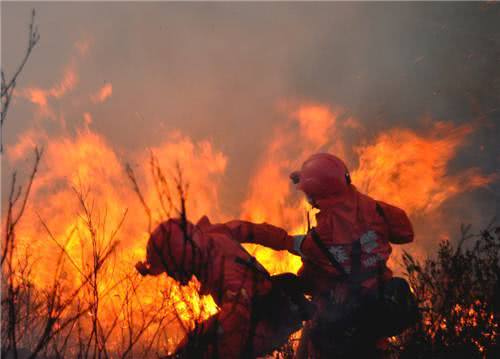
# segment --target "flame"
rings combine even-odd
[[[146,217],[125,175],[123,164],[117,154],[101,136],[86,128],[77,132],[74,137],[65,136],[50,139],[45,145],[45,153],[26,213],[19,225],[14,262],[20,262],[28,256],[34,262],[30,278],[40,288],[49,288],[53,285],[56,258],[60,257],[61,247],[65,247],[64,263],[59,272],[64,274],[65,295],[71,295],[74,289],[83,284],[86,278],[83,274],[88,273],[95,251],[104,253],[127,211],[128,213],[116,238],[120,241],[117,250],[100,273],[98,291],[102,298],[100,302],[100,317],[103,325],[111,323],[118,309],[115,298],[127,298],[127,287],[119,284],[123,278],[135,277],[134,281],[140,281],[135,272],[134,263],[145,258],[145,248],[148,237]],[[165,142],[152,149],[159,159],[159,165],[170,172],[169,164],[179,163],[189,183],[187,207],[190,218],[197,218],[208,212],[214,219],[221,218],[217,204],[219,181],[226,168],[227,158],[207,141],[194,142],[186,136],[176,132],[168,135]],[[180,322],[170,324],[181,339],[184,334],[182,327],[193,327],[195,320],[203,319],[217,311],[214,301],[209,297],[200,298],[197,294],[199,286],[196,281],[184,288],[179,288],[166,278],[147,278],[136,290],[136,296],[142,300],[133,305],[145,305],[151,312],[169,314],[157,304],[167,300],[170,304],[170,317],[173,309]],[[144,194],[154,210],[159,206],[147,163],[150,154],[141,153],[134,156],[141,165],[136,167],[138,178],[144,178]],[[23,147],[15,147],[15,155],[8,151],[10,160],[23,158]],[[90,300],[88,292],[80,292],[80,301]],[[165,219],[158,215],[154,219],[155,223]],[[83,211],[80,201],[88,207]],[[43,226],[51,230],[49,235]]]
[[[10,162],[14,163],[18,161],[30,151],[37,146],[37,144],[43,141],[47,141],[47,137],[42,133],[33,128],[26,131],[18,136],[15,144],[7,148],[6,153]]]
[[[441,224],[447,222],[438,211],[443,202],[459,194],[491,183],[497,179],[497,174],[484,175],[476,168],[471,168],[455,174],[450,174],[448,166],[474,129],[472,125],[456,126],[449,122],[437,121],[427,132],[420,133],[407,129],[393,128],[376,137],[373,142],[355,149],[359,159],[359,165],[351,174],[354,184],[363,192],[377,199],[391,203],[405,209],[411,218],[425,218],[425,228],[416,228],[417,237],[415,242],[405,247],[397,246],[392,247],[394,252],[387,263],[397,274],[401,274],[402,269],[398,262],[404,250],[410,250],[415,258],[424,259],[430,248],[437,244],[439,239],[448,238],[447,229]]]
[[[157,186],[149,168],[151,157],[148,151],[126,154],[113,148],[103,137],[91,130],[92,116],[85,111],[83,128],[74,135],[48,136],[32,130],[21,135],[17,143],[7,149],[8,160],[14,163],[19,162],[34,143],[45,142],[45,156],[33,188],[31,200],[18,230],[16,256],[19,261],[29,253],[33,262],[32,280],[39,288],[50,288],[54,278],[54,261],[63,245],[66,252],[62,269],[65,287],[75,288],[82,284],[96,249],[103,252],[126,216],[116,237],[119,241],[118,248],[101,274],[98,291],[105,299],[101,302],[99,312],[105,326],[118,317],[123,328],[130,324],[130,314],[117,310],[117,301],[126,298],[132,285],[130,281],[118,282],[122,278],[132,278],[136,284],[134,300],[130,304],[139,313],[138,308],[170,317],[175,313],[166,347],[172,350],[194,323],[216,312],[216,306],[211,298],[198,296],[199,283],[194,281],[182,289],[166,277],[139,279],[133,269],[135,262],[144,258],[147,238],[148,220],[124,173],[123,158],[130,158],[146,200],[152,210],[153,225],[166,217],[156,190]],[[176,163],[180,165],[188,185],[187,206],[189,219],[195,220],[206,214],[216,223],[236,216],[256,222],[266,221],[282,227],[291,233],[304,233],[306,229],[306,213],[313,214],[303,197],[292,188],[288,177],[312,152],[327,151],[346,159],[357,158],[359,166],[351,166],[353,182],[363,192],[406,209],[411,216],[435,211],[446,200],[464,191],[483,186],[495,180],[496,176],[485,176],[476,169],[470,169],[453,175],[448,173],[449,164],[474,128],[466,125],[458,126],[445,122],[436,122],[428,132],[421,133],[408,129],[391,129],[354,147],[345,141],[351,133],[364,134],[363,124],[344,110],[307,102],[286,110],[286,121],[275,128],[272,137],[256,167],[239,214],[222,212],[219,205],[221,185],[229,159],[208,140],[195,141],[178,131],[168,133],[164,142],[150,149],[165,172],[169,188],[175,188]],[[49,99],[60,99],[77,86],[79,77],[73,66],[69,66],[60,81],[49,89],[26,88],[23,95],[45,111],[49,111]],[[286,252],[277,252],[255,245],[246,246],[271,273],[297,272],[301,265],[301,259]],[[107,100],[113,94],[110,82],[88,97],[97,104]],[[89,42],[75,45],[81,56],[88,52]],[[89,300],[89,292],[79,292],[81,301]],[[51,232],[50,236],[40,223],[40,218]],[[416,247],[415,251],[425,254],[424,247]],[[82,203],[90,213],[82,213]]]
[[[90,52],[91,42],[89,39],[81,39],[73,45],[73,52],[70,56],[69,63],[65,66],[61,77],[58,81],[48,88],[41,88],[37,86],[29,86],[20,90],[15,92],[15,96],[16,96],[26,99],[33,104],[36,105],[39,113],[43,117],[57,118],[56,111],[53,110],[50,104],[51,101],[60,100],[74,90],[80,82],[80,77],[78,72],[79,62],[81,58],[86,56]]]
[[[449,174],[448,166],[474,129],[471,125],[456,126],[449,122],[437,121],[428,131],[421,133],[408,129],[390,129],[362,145],[352,148],[359,162],[357,167],[351,166],[353,182],[362,192],[404,208],[411,217],[431,213],[437,218],[436,211],[442,203],[456,195],[491,183],[498,178],[497,174],[484,175],[476,168],[470,168],[453,175]],[[292,191],[288,178],[289,173],[298,168],[304,159],[314,152],[326,150],[342,158],[347,158],[347,145],[342,141],[349,129],[363,134],[363,127],[358,120],[337,109],[333,110],[325,106],[308,104],[299,106],[297,110],[291,111],[286,126],[278,127],[250,184],[249,194],[243,204],[241,217],[257,222],[267,221],[285,228],[291,233],[305,233],[305,213],[311,211],[307,204]],[[287,253],[278,253],[256,246],[247,246],[272,273],[287,271],[296,272],[301,264],[297,258]],[[417,243],[410,247],[417,258],[424,258],[427,251],[425,242]],[[395,259],[400,257],[402,248],[395,246],[395,253],[388,264],[397,271],[401,270]],[[445,232],[439,232],[440,236],[447,236]]]
[[[44,89],[36,87],[29,87],[21,91],[21,96],[26,98],[34,104],[37,105],[42,113],[49,113],[48,102],[49,98],[59,99],[65,95],[70,91],[74,89],[79,80],[78,75],[73,65],[71,65],[66,68],[60,81],[53,86],[47,89]]]
[[[228,160],[225,154],[215,150],[209,141],[203,140],[195,143],[188,137],[176,130],[167,135],[166,142],[150,149],[156,158],[160,159],[160,166],[165,169],[168,178],[175,178],[176,164],[179,164],[184,178],[189,188],[187,194],[188,201],[187,206],[188,216],[194,221],[205,215],[209,216],[213,221],[221,221],[227,218],[221,211],[219,205],[219,192],[222,176],[225,172]],[[157,193],[150,191],[148,197],[150,202],[159,207]],[[147,159],[144,154],[138,157],[138,163],[148,163]],[[150,176],[146,187],[153,188],[154,186]],[[175,184],[170,181],[170,188],[175,188]]]
[[[478,300],[468,305],[459,304],[455,304],[449,317],[453,323],[449,323],[444,319],[440,320],[437,324],[431,319],[431,315],[427,314],[428,318],[424,318],[425,329],[432,339],[439,335],[451,330],[457,337],[461,337],[463,332],[474,332],[481,328],[480,336],[476,339],[472,338],[469,339],[477,348],[480,353],[484,353],[486,347],[496,342],[498,334],[498,324],[495,319],[494,313],[485,305]]]
[[[241,217],[258,222],[266,220],[290,230],[299,229],[304,222],[303,207],[297,196],[293,198],[290,184],[289,175],[293,170],[298,169],[303,161],[312,153],[318,151],[330,142],[327,134],[335,130],[338,114],[327,107],[316,105],[303,105],[291,113],[285,126],[279,126],[274,133],[274,137],[269,144],[259,165],[251,181],[248,195],[243,203]]]
[[[494,180],[496,176],[483,176],[478,169],[472,168],[455,175],[448,174],[448,164],[455,156],[457,151],[464,143],[467,136],[473,131],[473,127],[469,125],[456,126],[446,122],[436,122],[428,133],[421,135],[407,129],[392,129],[379,136],[373,144],[356,148],[359,156],[359,167],[352,172],[353,181],[364,192],[376,198],[388,201],[407,210],[410,214],[433,211],[445,201],[455,195],[462,192],[486,185]]]
[[[241,217],[256,222],[269,222],[287,229],[291,233],[304,233],[307,229],[305,218],[308,212],[307,203],[293,192],[290,184],[289,175],[292,171],[300,167],[301,163],[312,153],[320,150],[332,141],[329,134],[337,134],[336,125],[341,112],[315,103],[300,106],[288,114],[288,120],[286,124],[275,129],[274,137],[268,146],[251,182],[248,195],[242,206]],[[246,246],[269,271],[274,274],[285,272],[297,272],[301,265],[301,259],[286,252],[277,253],[269,249],[254,245]],[[338,143],[336,148],[342,149],[342,144]]]
[[[111,83],[107,83],[101,87],[95,94],[91,95],[91,101],[94,103],[102,103],[106,101],[109,97],[111,97],[113,90],[112,84]]]

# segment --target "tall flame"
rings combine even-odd
[[[308,155],[321,149],[330,142],[330,134],[336,131],[335,127],[340,113],[324,106],[314,104],[300,106],[290,113],[289,120],[286,124],[275,129],[275,135],[265,152],[264,156],[251,181],[248,195],[242,206],[241,217],[256,222],[266,221],[281,226],[292,233],[304,233],[307,227],[306,225],[307,207],[304,200],[292,192],[290,184],[289,175],[293,170],[298,168]],[[288,271],[296,273],[301,265],[301,259],[286,252],[277,253],[266,248],[253,245],[246,246],[269,271],[274,274]],[[342,150],[342,144],[338,141],[337,148]]]
[[[471,125],[454,126],[453,124],[444,122],[436,122],[427,134],[421,135],[407,129],[392,129],[377,137],[374,143],[366,146],[357,148],[359,159],[359,167],[353,171],[352,178],[362,191],[376,198],[382,199],[404,208],[411,214],[419,212],[429,212],[439,207],[444,201],[461,192],[483,186],[494,180],[495,176],[483,176],[476,167],[454,175],[448,174],[448,164],[455,156],[458,149],[463,145],[466,138],[474,129]]]
[[[169,187],[175,188],[174,179],[178,163],[188,184],[187,207],[189,219],[195,220],[206,214],[215,222],[237,217],[257,222],[265,221],[282,227],[291,233],[303,233],[306,229],[306,213],[311,211],[302,196],[293,189],[288,177],[311,153],[326,150],[346,159],[357,158],[351,164],[353,183],[363,192],[406,209],[411,216],[432,213],[448,199],[464,191],[483,186],[495,180],[495,176],[483,176],[478,169],[470,169],[453,175],[448,173],[449,164],[474,128],[468,125],[457,126],[446,122],[437,122],[426,132],[421,133],[408,129],[394,128],[372,138],[366,137],[362,145],[355,146],[346,140],[352,132],[362,137],[366,133],[360,121],[344,110],[317,104],[305,103],[288,110],[287,121],[277,126],[256,168],[239,213],[220,213],[220,185],[225,173],[228,157],[207,140],[197,142],[178,131],[169,132],[164,142],[149,149],[164,170]],[[32,280],[40,288],[50,288],[54,277],[55,258],[64,246],[64,284],[70,288],[77,288],[84,280],[96,251],[105,252],[113,237],[119,240],[117,249],[108,266],[102,269],[98,290],[105,298],[101,304],[100,312],[104,319],[113,322],[117,307],[116,298],[124,298],[129,289],[120,279],[136,276],[133,264],[145,257],[145,247],[148,236],[148,219],[125,174],[122,157],[130,158],[147,203],[153,211],[152,220],[154,225],[165,218],[149,165],[151,158],[149,151],[129,154],[115,149],[99,134],[91,130],[92,116],[87,111],[84,115],[84,126],[74,135],[51,136],[31,130],[21,135],[17,144],[7,149],[8,158],[14,165],[20,162],[34,143],[45,142],[45,154],[26,213],[18,229],[16,255],[21,262],[28,254],[33,261]],[[187,288],[180,288],[165,278],[147,278],[136,289],[135,306],[168,313],[160,304],[167,298],[169,305],[180,314],[168,346],[170,350],[185,333],[179,327],[193,325],[195,318],[205,318],[217,310],[211,298],[199,298],[196,293],[197,284],[194,280]],[[50,113],[48,98],[59,99],[76,87],[79,78],[72,62],[59,82],[49,89],[32,87],[19,92],[45,112]],[[254,245],[246,246],[271,273],[297,272],[301,264],[300,258]],[[104,102],[112,93],[111,84],[107,84],[96,93],[86,97],[95,103]],[[83,57],[89,50],[89,42],[76,44],[79,55]],[[89,294],[81,292],[82,299]],[[125,320],[122,312],[119,320]]]
[[[33,193],[26,212],[19,225],[14,262],[21,262],[27,257],[34,263],[30,278],[39,288],[52,288],[57,259],[61,255],[64,263],[61,270],[66,296],[72,295],[74,289],[86,282],[96,252],[104,254],[114,238],[118,239],[118,247],[100,272],[98,287],[102,326],[111,325],[117,312],[118,298],[125,298],[130,288],[126,279],[134,276],[133,282],[140,281],[134,269],[135,262],[144,259],[148,230],[146,215],[132,190],[119,156],[102,137],[87,128],[78,132],[74,137],[66,136],[51,139],[46,143],[44,158],[38,175],[32,189]],[[165,142],[151,149],[168,175],[173,169],[172,164],[179,163],[189,185],[187,201],[188,214],[194,219],[207,213],[217,220],[222,217],[217,207],[219,181],[225,170],[227,158],[207,141],[195,142],[178,132],[170,133]],[[210,296],[200,299],[196,293],[197,283],[193,282],[186,289],[171,285],[173,280],[164,278],[149,278],[136,288],[136,298],[141,300],[133,305],[146,306],[151,311],[173,315],[158,305],[166,300],[186,325],[193,325],[193,319],[205,318],[217,310]],[[154,212],[154,224],[165,219],[155,213],[159,205],[150,173],[148,152],[133,155],[139,164],[135,169],[144,191],[144,195]],[[185,333],[174,320],[170,325],[176,335],[171,338],[170,350]],[[15,147],[10,159],[14,160],[22,158],[23,147]],[[88,300],[89,293],[83,291],[79,293],[82,301]],[[190,303],[189,308],[184,307],[186,302]],[[63,246],[65,254],[60,254]],[[144,285],[148,282],[157,284]]]

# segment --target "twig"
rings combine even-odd
[[[0,122],[0,153],[3,153],[3,129],[4,123],[7,117],[7,114],[12,96],[17,83],[17,79],[24,67],[33,49],[38,42],[40,38],[37,26],[35,24],[35,10],[32,9],[31,19],[29,27],[29,33],[27,49],[23,58],[12,78],[8,82],[6,79],[4,69],[1,70],[1,98],[2,108]]]

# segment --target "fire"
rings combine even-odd
[[[176,213],[171,206],[166,208],[158,193],[166,190],[151,174],[150,165],[153,157],[165,171],[167,187],[176,188],[177,164],[188,185],[187,208],[189,218],[194,221],[206,213],[214,223],[237,217],[257,222],[265,221],[283,227],[291,233],[305,233],[308,214],[313,221],[313,212],[302,196],[293,189],[288,177],[311,153],[326,150],[346,159],[350,165],[354,184],[361,190],[377,198],[402,206],[411,216],[434,211],[445,201],[463,191],[483,186],[494,180],[494,176],[484,176],[475,168],[453,175],[448,174],[447,166],[473,130],[471,126],[457,126],[444,122],[436,122],[428,132],[421,133],[408,129],[391,129],[356,146],[345,142],[353,134],[365,134],[363,124],[343,110],[309,102],[287,110],[287,120],[275,128],[272,137],[255,170],[239,213],[222,213],[219,205],[221,185],[229,158],[208,140],[195,141],[178,131],[167,133],[165,142],[152,147],[149,151],[123,154],[115,149],[99,134],[91,130],[92,116],[87,112],[83,113],[84,125],[75,134],[52,137],[31,130],[21,135],[17,144],[7,150],[8,158],[14,165],[23,159],[32,144],[43,142],[46,148],[42,166],[34,184],[31,198],[16,237],[16,261],[20,262],[29,255],[34,264],[29,278],[38,288],[47,289],[53,285],[55,271],[60,272],[66,295],[89,280],[86,276],[98,256],[112,251],[107,263],[93,280],[94,292],[88,290],[78,291],[79,301],[91,303],[96,294],[101,297],[99,308],[89,312],[89,317],[100,316],[104,328],[118,319],[121,329],[146,318],[150,313],[170,318],[166,328],[173,329],[163,345],[170,351],[194,324],[218,311],[211,297],[198,297],[198,284],[195,280],[182,289],[166,277],[140,279],[134,270],[135,262],[144,258],[149,227]],[[59,82],[49,89],[29,88],[20,93],[44,111],[50,114],[49,99],[60,99],[76,87],[79,78],[74,65],[70,65]],[[255,245],[246,246],[271,273],[297,272],[301,265],[301,259],[286,252],[277,252]],[[125,174],[124,157],[130,160],[151,213],[150,221]],[[101,103],[113,94],[112,84],[107,84],[88,97],[93,103]],[[76,45],[80,56],[88,52],[89,42]],[[152,337],[155,325],[145,332]],[[61,266],[57,269],[55,258],[61,258]],[[118,346],[118,339],[112,336],[114,343]],[[176,202],[175,190],[170,193]]]
[[[327,107],[316,105],[305,105],[292,112],[288,121],[285,125],[277,127],[274,132],[274,136],[267,148],[257,169],[251,181],[248,195],[242,205],[242,217],[258,222],[266,220],[290,230],[304,231],[304,203],[297,194],[294,194],[290,185],[289,174],[295,169],[299,168],[301,164],[311,153],[319,151],[327,145],[330,140],[327,134],[335,130],[338,114]]]
[[[91,98],[92,102],[97,103],[102,103],[106,101],[112,94],[113,90],[112,84],[111,83],[107,83],[101,87],[95,94],[91,95]]]
[[[363,192],[375,198],[392,203],[406,210],[411,218],[432,218],[427,225],[433,229],[430,236],[425,228],[416,228],[417,234],[416,242],[405,248],[394,246],[394,252],[389,261],[389,265],[399,274],[401,270],[396,260],[401,257],[402,251],[410,248],[415,258],[425,258],[427,251],[439,242],[435,238],[443,239],[448,237],[446,230],[438,225],[441,214],[437,211],[442,203],[460,193],[484,186],[496,180],[496,175],[484,175],[475,167],[453,175],[448,173],[448,165],[474,129],[471,125],[456,126],[448,122],[436,121],[429,130],[419,133],[406,129],[391,129],[376,137],[375,142],[355,148],[360,163],[352,172],[353,183]]]
[[[482,354],[485,350],[485,347],[491,343],[495,343],[498,335],[498,324],[495,320],[494,315],[484,304],[477,300],[475,302],[468,305],[455,304],[449,317],[453,321],[452,325],[443,318],[436,327],[430,318],[424,319],[424,323],[426,326],[426,330],[432,338],[442,334],[442,332],[452,331],[458,338],[462,337],[462,332],[471,332],[476,331],[478,327],[483,329],[479,340],[472,340],[473,343]]]
[[[301,105],[295,110],[291,111],[288,122],[275,128],[274,137],[268,146],[261,162],[256,170],[250,184],[249,192],[246,199],[243,203],[241,217],[256,222],[261,222],[265,221],[283,227],[291,233],[303,233],[307,230],[306,217],[310,209],[306,204],[305,200],[291,188],[289,174],[294,170],[300,167],[301,163],[312,153],[320,150],[331,142],[329,134],[336,132],[336,125],[341,112],[316,104]],[[286,252],[277,253],[266,248],[254,245],[246,246],[268,270],[274,274],[285,272],[297,272],[301,265],[301,259]],[[338,141],[336,148],[342,149],[342,144]]]
[[[40,288],[50,289],[53,283],[58,258],[62,258],[62,265],[58,272],[63,274],[61,284],[67,288],[62,294],[70,296],[76,288],[88,282],[86,275],[93,266],[96,253],[103,255],[113,244],[112,238],[116,239],[116,249],[100,271],[98,280],[95,284],[100,297],[99,316],[103,326],[111,326],[117,315],[124,320],[119,303],[129,297],[132,285],[136,297],[135,302],[129,303],[132,307],[142,306],[147,313],[156,313],[175,318],[168,326],[175,329],[179,341],[186,332],[181,327],[191,328],[197,320],[201,320],[216,312],[217,308],[210,297],[201,298],[197,295],[198,285],[195,280],[186,288],[180,288],[167,278],[156,278],[140,279],[134,269],[135,262],[144,259],[146,244],[148,237],[146,216],[135,195],[125,174],[123,163],[115,152],[102,137],[87,128],[78,132],[74,137],[51,138],[45,145],[45,152],[39,175],[33,185],[32,196],[25,215],[19,225],[14,262],[21,262],[28,256],[34,263],[29,279]],[[187,207],[190,218],[197,218],[207,213],[216,220],[221,218],[217,204],[219,181],[225,170],[227,158],[207,141],[194,142],[177,132],[169,135],[165,142],[152,149],[167,174],[173,171],[172,164],[179,163],[189,184]],[[160,208],[148,165],[149,153],[135,154],[135,160],[142,165],[136,167],[138,177],[143,179],[144,194],[154,211],[153,225],[164,219],[156,209]],[[22,151],[26,146],[7,152],[10,160],[23,159]],[[79,292],[79,300],[84,303],[93,301],[91,293],[84,290]],[[65,253],[61,255],[61,247],[65,247]],[[199,168],[205,168],[201,174]]]
[[[73,65],[69,65],[64,71],[62,79],[52,87],[45,89],[34,87],[27,88],[20,94],[39,107],[41,113],[49,114],[48,101],[50,98],[59,99],[66,95],[70,91],[74,89],[79,80],[78,75]]]
[[[405,209],[411,214],[431,211],[436,209],[447,199],[461,192],[480,187],[492,182],[495,176],[484,176],[476,169],[472,168],[456,175],[448,175],[447,170],[448,163],[455,157],[457,151],[464,143],[467,136],[473,131],[473,127],[469,125],[455,126],[451,123],[441,122],[436,122],[427,133],[420,135],[407,129],[392,129],[379,136],[373,144],[357,148],[359,159],[359,167],[352,172],[352,179],[362,191],[376,198],[389,201]]]
[[[360,145],[354,146],[352,151],[358,162],[357,166],[350,164],[353,182],[359,190],[376,198],[402,207],[413,217],[435,212],[443,202],[462,192],[484,186],[496,180],[496,175],[483,175],[475,167],[454,175],[448,174],[448,165],[474,129],[471,125],[456,126],[448,122],[437,121],[427,132],[419,133],[409,129],[391,129]],[[353,131],[364,134],[364,130],[360,122],[337,109],[333,110],[326,106],[306,104],[290,112],[289,121],[285,126],[278,127],[251,182],[248,196],[242,206],[241,217],[258,222],[265,221],[282,226],[292,233],[305,233],[305,213],[311,211],[305,201],[292,189],[288,176],[295,169],[311,154],[318,151],[327,151],[348,159],[348,145],[342,141]],[[287,253],[275,253],[264,248],[249,246],[272,273],[287,271],[297,272],[301,261]],[[424,258],[426,251],[424,245],[418,242],[411,248],[418,258]],[[395,247],[396,255],[391,258],[390,265],[398,271],[398,266],[393,259],[399,257],[400,247]],[[446,232],[439,235],[446,236]]]

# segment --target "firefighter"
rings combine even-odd
[[[302,257],[303,265],[298,274],[317,307],[317,314],[304,330],[299,356],[306,351],[315,358],[330,357],[374,357],[376,353],[376,343],[383,344],[379,339],[385,336],[394,335],[414,321],[416,317],[414,304],[407,283],[402,279],[392,280],[392,273],[386,264],[392,251],[390,243],[401,244],[413,242],[413,231],[411,223],[403,210],[360,193],[351,182],[350,175],[343,161],[327,152],[313,155],[305,161],[300,171],[293,172],[289,177],[306,196],[310,204],[320,210],[316,215],[317,226],[304,235],[294,236],[293,241],[283,236],[269,240],[264,236],[256,236],[253,242],[278,250],[287,250]],[[379,303],[390,294],[401,302],[394,306]]]
[[[289,275],[281,276],[277,281],[238,243],[252,240],[241,236],[252,236],[262,242],[272,242],[273,238],[290,239],[285,230],[266,224],[255,224],[248,222],[233,221],[228,224],[211,224],[206,216],[195,225],[185,220],[170,219],[160,224],[152,233],[147,245],[147,257],[145,262],[137,262],[136,269],[143,275],[157,275],[166,273],[183,285],[187,284],[194,275],[201,284],[200,295],[211,295],[220,309],[218,313],[198,326],[194,331],[188,334],[172,357],[225,358],[249,358],[263,355],[283,345],[291,333],[298,330],[302,324],[304,309],[300,302],[305,300],[302,294],[297,289],[292,295],[285,294],[283,287],[290,279]]]

